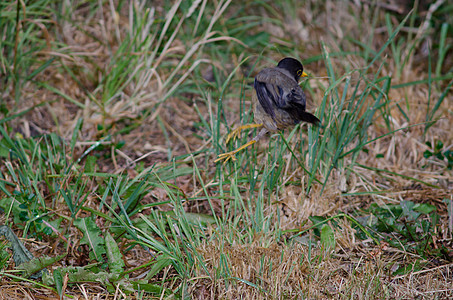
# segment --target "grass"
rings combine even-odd
[[[428,7],[408,7],[404,14],[390,8],[364,4],[307,1],[302,7],[297,1],[235,3],[231,1],[177,1],[153,6],[141,1],[72,4],[41,0],[33,4],[1,3],[0,28],[2,32],[0,59],[2,99],[0,106],[0,203],[5,240],[0,248],[2,284],[0,294],[15,298],[48,296],[139,298],[221,298],[276,299],[357,297],[367,299],[426,297],[446,298],[452,295],[451,279],[441,274],[451,271],[451,160],[452,135],[448,121],[451,114],[452,56],[450,51],[452,6],[439,0]],[[231,128],[254,121],[250,101],[254,76],[261,68],[270,66],[284,56],[300,57],[310,77],[301,84],[308,97],[308,108],[322,120],[322,128],[303,125],[269,136],[236,156],[237,160],[224,165],[213,163],[217,155],[245,143],[257,130],[243,133],[237,140],[225,146],[225,138]],[[35,258],[20,254],[25,244]],[[31,274],[45,268],[40,277]]]

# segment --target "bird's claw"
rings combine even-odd
[[[226,145],[230,140],[234,140],[235,139],[241,134],[242,130],[247,129],[258,128],[263,126],[263,124],[246,124],[248,125],[243,125],[231,131],[228,135],[226,139]]]
[[[224,165],[229,160],[235,161],[238,159],[235,156],[236,151],[230,151],[232,152],[223,153],[218,155],[218,157],[214,162],[216,163],[220,161],[225,160],[223,161]]]
[[[251,141],[235,150],[226,153],[220,154],[219,154],[217,158],[214,162],[216,163],[220,161],[224,160],[224,164],[230,160],[235,161],[238,159],[235,156],[235,154],[249,146],[253,144],[257,141],[258,136],[251,140]],[[227,143],[231,140],[237,138],[237,137],[241,132],[244,129],[259,128],[264,126],[261,124],[247,124],[249,125],[244,125],[237,128],[230,132],[227,137],[226,142]],[[260,132],[259,136],[264,134]]]
[[[235,129],[229,133],[226,139],[226,142],[225,142],[227,145],[230,140],[235,140],[240,134],[243,128],[243,126],[239,127]]]

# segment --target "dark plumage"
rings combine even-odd
[[[240,127],[229,134],[227,141],[232,138],[238,135],[243,128],[263,127],[257,136],[245,145],[233,151],[219,155],[219,157],[216,161],[233,158],[234,160],[234,154],[254,143],[269,131],[273,131],[282,130],[288,127],[296,125],[302,121],[310,123],[319,126],[320,120],[312,114],[305,111],[306,105],[306,98],[302,89],[298,84],[300,78],[308,75],[303,70],[302,64],[296,59],[287,57],[281,60],[275,68],[265,68],[256,75],[254,83],[254,87],[255,91],[252,98],[254,113],[254,119],[257,124],[251,125],[247,125]]]
[[[298,84],[300,77],[305,76],[302,65],[298,60],[291,58],[285,58],[278,63],[276,68],[267,68],[258,73],[255,78],[254,89],[255,87],[257,101],[253,99],[254,105],[255,123],[262,123],[264,127],[270,131],[280,130],[298,123],[302,121],[314,124],[318,124],[320,122],[318,118],[311,114],[305,111],[306,105],[306,98],[302,89]]]

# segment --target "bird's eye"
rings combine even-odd
[[[297,70],[297,75],[300,76],[302,75],[302,70],[298,69],[300,70]]]

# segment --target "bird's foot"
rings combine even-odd
[[[228,160],[236,161],[238,159],[235,156],[235,155],[237,152],[236,150],[225,153],[219,154],[217,159],[214,162],[216,163],[223,160],[224,165]]]
[[[235,154],[253,144],[256,142],[256,139],[251,140],[251,141],[235,150],[225,153],[218,155],[218,157],[214,162],[216,163],[220,161],[224,160],[224,164],[229,160],[235,161],[237,160],[235,156]]]
[[[226,144],[231,140],[233,140],[237,138],[240,134],[242,130],[247,129],[262,127],[264,125],[260,124],[246,124],[248,125],[243,125],[235,129],[229,133],[226,139]]]

